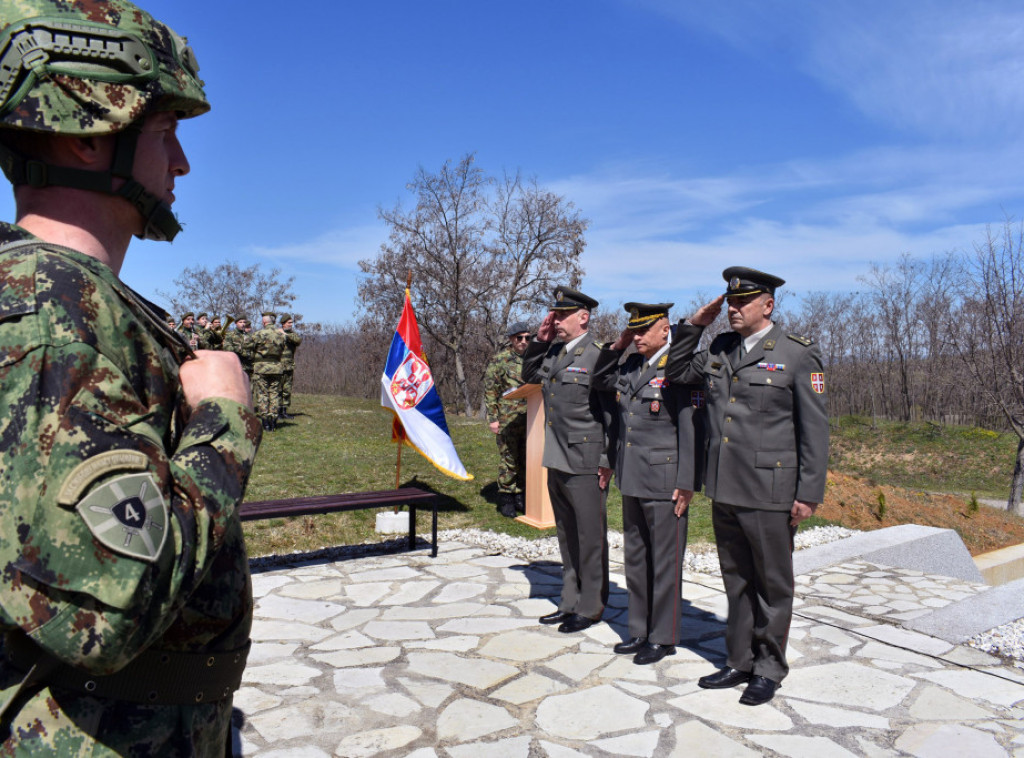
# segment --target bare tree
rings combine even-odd
[[[414,303],[426,345],[441,349],[448,360],[433,364],[436,382],[443,388],[450,376],[467,415],[471,415],[479,393],[480,379],[505,327],[510,321],[536,313],[538,302],[550,299],[548,291],[558,282],[577,284],[582,273],[578,262],[585,244],[583,234],[587,225],[570,202],[539,187],[535,181],[524,182],[517,173],[497,182],[475,165],[475,156],[469,153],[456,163],[446,162],[436,175],[420,168],[407,188],[416,196],[416,206],[409,212],[398,206],[391,210],[378,209],[378,215],[390,228],[389,238],[375,258],[358,262],[365,276],[357,291],[363,306],[362,324],[394,323],[399,315],[407,272],[413,276]]]
[[[960,297],[959,307],[950,323],[950,339],[954,350],[967,368],[972,380],[971,389],[1003,415],[1018,438],[1017,452],[1007,509],[1024,516],[1024,378],[1024,224],[1015,224],[1008,218],[998,233],[988,230],[984,240],[974,245],[973,253],[964,256],[962,274],[954,280]]]
[[[198,309],[214,313],[228,313],[236,317],[245,316],[250,318],[268,309],[291,309],[296,297],[292,289],[294,277],[282,278],[282,270],[276,267],[266,271],[259,263],[243,268],[236,263],[228,261],[211,270],[203,266],[187,267],[173,283],[177,289],[172,293],[157,291],[159,296],[168,300],[178,314],[186,310]]]

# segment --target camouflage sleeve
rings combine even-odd
[[[290,348],[294,350],[296,348],[300,345],[302,341],[302,337],[297,333],[293,331],[290,332],[286,331],[285,336],[288,344]]]
[[[505,388],[502,379],[504,375],[503,366],[499,358],[495,357],[487,367],[484,378],[483,385],[487,423],[493,423],[499,421],[499,402]]]
[[[18,433],[18,445],[4,444],[0,457],[6,481],[0,482],[0,491],[6,510],[0,544],[0,563],[6,567],[0,583],[0,615],[6,627],[19,626],[52,655],[102,675],[119,669],[154,642],[171,625],[216,558],[243,494],[259,441],[260,422],[248,408],[223,398],[203,402],[191,413],[173,450],[168,448],[169,425],[163,405],[146,406],[118,367],[90,346],[76,343],[57,348],[39,349],[25,355],[19,363],[0,370],[0,396],[12,410],[4,434]]]

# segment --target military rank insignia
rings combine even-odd
[[[650,405],[650,414],[659,414],[661,405],[659,400],[653,400]]]
[[[658,370],[666,367],[668,359],[668,354],[664,354],[659,360],[657,366]]]
[[[576,356],[580,356],[584,353],[585,349],[585,347],[577,347],[574,352],[575,357]]]
[[[156,560],[167,537],[169,510],[152,474],[148,472],[121,476],[104,483],[79,502],[76,509],[83,519],[95,539],[113,552],[151,562]]]
[[[811,385],[814,391],[819,394],[823,394],[825,390],[825,385],[824,374],[820,372],[815,372],[810,374],[811,381]]]
[[[705,395],[703,390],[695,390],[691,392],[691,405],[695,408],[700,408],[704,406],[705,402]]]

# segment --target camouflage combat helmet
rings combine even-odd
[[[194,55],[186,40],[127,0],[4,0],[0,5],[0,128],[80,137],[117,134],[117,141],[110,171],[97,172],[54,166],[24,155],[0,141],[0,163],[9,180],[16,185],[71,187],[121,196],[133,204],[147,222],[142,238],[170,241],[181,228],[169,205],[143,188],[131,175],[141,120],[152,112],[173,111],[182,119],[209,111]],[[111,189],[114,177],[126,180],[120,190]]]

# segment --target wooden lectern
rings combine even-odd
[[[542,465],[545,431],[545,414],[541,388],[539,384],[524,384],[508,392],[503,396],[512,399],[527,399],[526,466],[526,514],[518,517],[518,521],[540,529],[554,528],[555,522],[547,488],[547,471]]]

